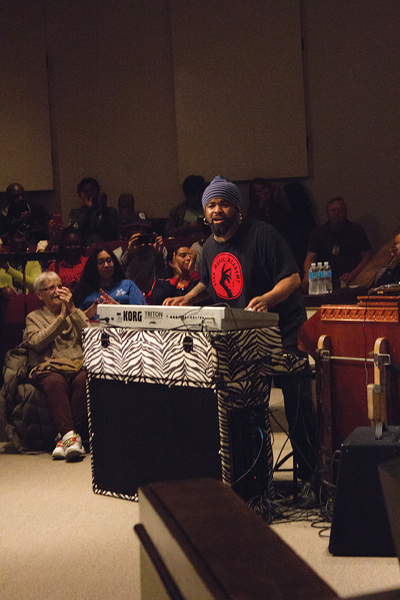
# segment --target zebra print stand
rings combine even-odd
[[[273,496],[272,468],[273,464],[268,407],[272,374],[302,369],[304,365],[296,356],[285,354],[282,349],[279,329],[275,327],[221,332],[178,331],[172,330],[137,330],[121,328],[89,328],[84,330],[83,342],[84,354],[84,365],[88,373],[88,407],[91,436],[96,434],[92,421],[92,415],[96,409],[96,401],[90,395],[91,382],[112,381],[128,384],[147,384],[177,389],[182,386],[188,389],[199,388],[217,395],[220,464],[222,479],[249,502],[261,497],[271,500]],[[94,467],[96,456],[92,451],[93,488],[96,493],[115,495],[122,498],[135,499],[135,493],[116,492],[97,485]],[[150,481],[139,481],[140,486]]]

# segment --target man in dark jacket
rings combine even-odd
[[[71,210],[69,217],[69,225],[79,229],[84,246],[88,246],[96,242],[117,240],[118,231],[118,213],[115,208],[107,206],[107,198],[106,194],[100,192],[100,187],[98,181],[91,177],[86,177],[77,185],[77,192],[83,203],[83,206]]]

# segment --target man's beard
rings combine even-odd
[[[240,221],[239,220],[238,215],[234,215],[233,217],[227,218],[221,223],[217,224],[217,225],[212,222],[210,224],[211,229],[214,236],[219,237],[224,237],[227,233],[231,231],[232,228],[239,225]]]

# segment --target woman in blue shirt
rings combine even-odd
[[[74,301],[86,314],[89,319],[95,318],[98,304],[116,304],[145,305],[146,303],[142,293],[133,281],[124,278],[123,272],[119,262],[113,252],[106,245],[97,247],[90,255],[83,271],[82,276],[74,291]]]

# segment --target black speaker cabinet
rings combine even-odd
[[[378,470],[383,491],[388,518],[390,524],[397,556],[400,561],[400,456],[399,458],[380,464]]]
[[[395,548],[387,515],[383,493],[379,477],[378,466],[400,456],[400,427],[391,426],[385,431],[381,439],[375,439],[375,427],[357,427],[341,446],[337,481],[329,548],[330,553],[337,556],[396,556]]]
[[[159,481],[190,479],[206,477],[221,479],[221,473],[217,397],[214,391],[210,389],[142,383],[127,383],[117,380],[94,378],[89,381],[89,406],[92,460],[93,488],[96,493],[118,496],[130,499],[135,495],[139,486]]]

